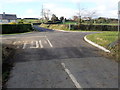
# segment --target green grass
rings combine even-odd
[[[102,55],[106,57],[110,58],[116,61],[120,62],[120,38],[118,38],[118,32],[116,31],[105,31],[105,32],[94,34],[88,35],[87,38],[92,41],[98,44],[99,45],[100,45],[110,50],[112,52],[110,53],[105,53],[101,52]]]
[[[117,40],[118,38],[118,32],[116,31],[103,31],[105,32],[94,34],[88,35],[87,38],[92,41],[104,47],[108,47],[109,44]]]
[[[63,24],[77,24],[77,22],[66,22]]]

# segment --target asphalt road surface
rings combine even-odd
[[[118,86],[118,64],[112,60],[110,60],[99,54],[102,51],[96,48],[84,41],[83,37],[86,35],[95,32],[65,32],[57,31],[41,28],[34,26],[41,32],[36,32],[24,34],[14,35],[3,35],[2,37],[3,43],[12,44],[16,46],[14,47],[18,50],[17,51],[13,59],[15,63],[10,75],[10,77],[7,83],[7,88],[117,88]]]

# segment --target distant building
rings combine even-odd
[[[16,14],[5,14],[5,12],[2,13],[4,14],[0,14],[0,24],[7,24],[11,22],[13,22],[17,23],[17,18]]]

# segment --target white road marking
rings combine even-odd
[[[40,47],[43,48],[42,42],[43,41],[39,40]]]
[[[29,48],[33,48],[33,41],[31,41],[31,47]]]
[[[35,42],[36,47],[33,46],[34,41],[32,41],[31,44],[32,46],[29,48],[39,48],[39,43],[40,42],[36,41]]]
[[[64,63],[62,63],[60,64],[64,67],[65,71],[69,76],[76,87],[77,88],[82,88],[79,83],[78,83],[76,79],[72,74],[66,67]]]
[[[15,43],[17,42],[13,42],[13,45],[17,44]]]
[[[27,43],[26,41],[23,45],[23,49],[25,49],[27,44]]]
[[[18,43],[21,43],[21,41],[18,41]]]
[[[46,38],[46,39],[51,47],[53,47],[53,46],[47,37]]]
[[[39,48],[39,44],[37,40],[36,43],[36,48]]]

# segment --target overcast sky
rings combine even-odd
[[[117,15],[118,9],[117,11],[118,7],[118,4],[119,0],[0,0],[0,13],[3,13],[4,12],[8,14],[17,14],[17,17],[20,18],[40,18],[42,5],[43,3],[44,8],[46,8],[50,9],[52,13],[56,14],[56,16],[61,17],[59,16],[63,16],[67,18],[72,18],[72,16],[76,15],[76,14],[78,10],[78,3],[80,7],[80,9],[83,9],[89,11],[96,11],[96,16],[101,17],[99,16],[104,17],[116,18],[118,17]]]

